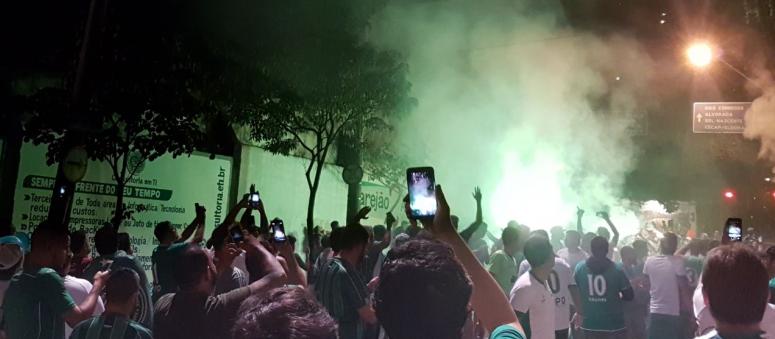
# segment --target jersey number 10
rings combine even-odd
[[[589,296],[594,297],[601,297],[605,296],[607,288],[606,281],[602,275],[594,275],[588,274],[588,278]]]

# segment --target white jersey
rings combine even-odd
[[[76,305],[80,305],[88,296],[93,287],[93,286],[88,280],[82,279],[67,275],[63,280],[64,286],[72,298]],[[93,316],[101,315],[105,309],[101,297],[98,297],[97,303],[94,310]],[[65,338],[69,338],[72,332],[72,328],[65,322]]]
[[[555,339],[554,308],[554,298],[550,290],[541,282],[537,280],[529,272],[522,275],[515,284],[510,294],[510,302],[514,310],[521,313],[529,314],[529,322],[531,330],[532,339]]]
[[[650,312],[656,314],[679,316],[680,312],[678,278],[680,276],[686,276],[685,260],[683,256],[665,255],[660,255],[647,258],[644,267],[643,273],[649,276],[651,301],[650,299]]]
[[[564,260],[569,266],[572,273],[575,273],[576,266],[581,262],[586,260],[589,256],[585,251],[579,248],[577,252],[571,252],[566,248],[558,250],[557,255]]]
[[[555,257],[555,264],[547,282],[547,286],[552,293],[555,301],[555,330],[567,330],[570,326],[570,307],[572,300],[569,290],[569,286],[576,286],[575,279],[572,279],[572,272],[568,264],[561,258]],[[525,260],[520,264],[519,271],[520,276],[529,271],[530,267],[529,263]]]

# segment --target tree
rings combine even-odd
[[[382,140],[368,144],[363,148],[364,152],[364,171],[374,180],[388,188],[390,197],[395,194],[397,198],[389,207],[392,212],[402,199],[407,189],[406,174],[406,170],[409,166],[409,162],[404,152],[399,151],[394,139],[387,140]]]
[[[252,138],[260,142],[263,148],[275,154],[289,154],[299,147],[308,159],[308,165],[305,174],[309,191],[306,222],[308,234],[312,234],[315,202],[322,172],[334,145],[340,136],[358,134],[371,129],[383,128],[388,117],[402,111],[408,101],[409,84],[406,78],[406,65],[393,53],[377,51],[367,44],[357,44],[347,49],[340,49],[336,52],[327,49],[325,53],[335,53],[334,57],[326,60],[339,60],[333,64],[316,64],[308,60],[307,67],[295,70],[285,68],[288,88],[293,91],[293,99],[277,99],[287,103],[286,109],[264,111],[249,121]],[[297,66],[302,63],[290,63]]]
[[[68,109],[69,88],[40,91],[34,96],[32,119],[24,126],[27,138],[36,143],[48,144],[48,163],[57,162],[66,148],[74,141],[85,147],[91,160],[104,161],[110,166],[116,185],[116,208],[112,221],[117,228],[125,217],[124,189],[144,163],[168,154],[174,157],[188,154],[205,143],[207,128],[214,121],[228,120],[230,114],[245,110],[256,111],[265,83],[255,64],[237,59],[227,42],[220,41],[197,21],[205,10],[201,3],[193,2],[140,0],[131,2],[111,2],[100,30],[104,38],[94,42],[98,47],[90,60],[93,71],[89,72],[84,91],[88,93],[84,106],[67,114],[61,114]]]

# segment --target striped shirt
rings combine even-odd
[[[69,339],[152,339],[153,337],[150,330],[122,315],[111,314],[92,318],[79,323],[75,328]]]
[[[315,288],[317,298],[339,325],[339,339],[358,339],[363,338],[363,325],[357,310],[367,305],[368,294],[366,284],[359,271],[345,261],[336,257],[331,259],[320,273]]]

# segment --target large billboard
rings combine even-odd
[[[194,203],[203,204],[207,209],[206,237],[228,212],[232,163],[229,157],[217,157],[211,160],[208,155],[196,153],[189,156],[174,157],[166,156],[145,163],[125,189],[125,202],[132,211],[139,205],[143,205],[146,211],[134,213],[133,220],[126,220],[119,231],[128,233],[135,253],[147,272],[151,269],[150,255],[158,243],[153,234],[155,225],[162,221],[169,221],[180,228],[190,223],[195,216]],[[22,148],[18,179],[16,187],[13,222],[19,231],[30,232],[47,217],[56,168],[46,165],[46,147],[25,143]],[[110,167],[106,163],[91,161],[85,178],[77,184],[71,214],[70,230],[85,230],[91,239],[95,231],[105,222],[110,219],[115,208],[115,184]]]

